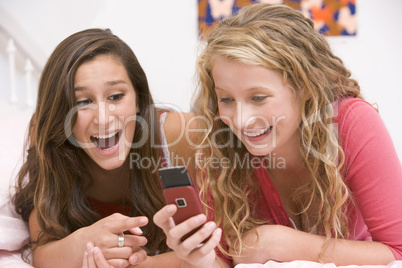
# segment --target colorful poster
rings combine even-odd
[[[325,35],[329,36],[352,35],[356,35],[356,0],[198,0],[199,22],[199,30],[201,36],[213,27],[216,23],[222,19],[236,14],[241,7],[247,5],[262,2],[276,4],[284,4],[299,10],[307,17],[311,18],[314,22],[316,30]]]

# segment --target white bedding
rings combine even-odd
[[[10,189],[12,193],[14,189],[9,187],[12,185],[19,168],[22,162],[22,151],[26,130],[33,111],[19,111],[13,109],[8,113],[0,114],[0,120],[2,127],[0,135],[0,166],[1,173],[0,178],[0,267],[32,267],[22,260],[20,249],[28,242],[29,234],[27,225],[15,211],[10,200]]]
[[[22,151],[24,139],[31,112],[17,112],[10,115],[1,115],[0,120],[2,127],[0,134],[0,168],[1,172],[0,183],[0,267],[32,267],[22,260],[20,249],[27,243],[29,236],[27,225],[15,211],[10,201],[9,187],[10,183],[10,179],[15,177],[22,160]],[[306,267],[321,268],[330,268],[337,267],[333,264],[321,264],[313,262],[303,261],[296,261],[285,263],[280,263],[272,261],[262,264],[241,264],[236,266],[236,268],[302,268]],[[385,266],[342,266],[350,268],[362,267],[367,268],[382,267],[393,268],[402,267],[402,261],[395,261]]]
[[[307,261],[295,261],[283,263],[273,261],[269,261],[264,264],[239,264],[234,268],[341,268],[339,267],[348,268],[378,268],[382,267],[393,268],[398,268],[402,267],[402,261],[394,261],[387,265],[369,265],[359,266],[355,265],[343,266],[337,266],[333,263],[323,264]]]

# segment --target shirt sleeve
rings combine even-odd
[[[345,154],[345,161],[344,168],[346,172],[345,181],[352,193],[353,198],[361,213],[373,240],[385,244],[391,249],[397,260],[402,260],[402,167],[391,138],[379,114],[371,105],[364,101],[354,99],[354,101],[345,101],[339,108],[339,138]]]

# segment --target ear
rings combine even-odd
[[[306,101],[310,99],[311,97],[311,92],[307,91],[305,90],[307,89],[302,89],[304,90],[300,90],[301,97],[303,97],[307,100]]]
[[[137,103],[136,108],[136,113],[139,114],[140,113],[140,109]]]

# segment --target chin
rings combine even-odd
[[[250,148],[246,147],[249,153],[254,156],[266,156],[270,154],[271,152],[272,154],[272,149],[268,148],[257,149],[255,148]]]

